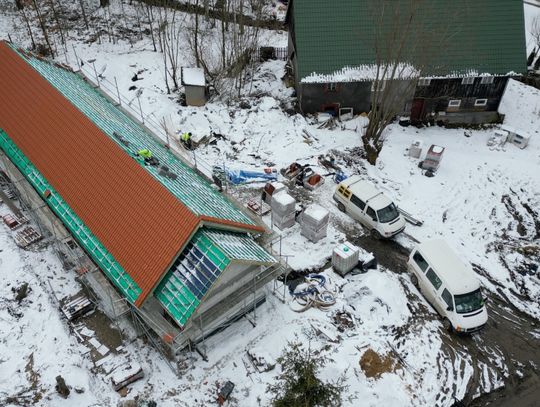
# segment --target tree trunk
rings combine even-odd
[[[367,161],[372,165],[375,165],[378,158],[379,152],[380,154],[380,149],[379,149],[372,144],[370,139],[367,136],[363,136],[362,139]]]
[[[37,0],[33,0],[34,7],[38,18],[39,23],[43,33],[46,44],[49,49],[50,54],[54,59],[54,52],[50,42],[46,27],[44,23],[44,21],[41,15],[40,8],[37,2]]]
[[[84,23],[85,21],[85,26],[87,30],[89,29],[89,25],[88,20],[85,9],[84,5],[83,0],[79,0],[80,8],[81,6],[81,12],[83,17]]]

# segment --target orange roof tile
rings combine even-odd
[[[135,304],[141,304],[157,283],[196,228],[200,219],[195,215],[85,116],[78,110],[4,42],[0,42],[0,87],[2,94],[0,101],[0,126],[31,161],[143,291]]]

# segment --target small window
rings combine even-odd
[[[431,268],[429,268],[426,274],[426,276],[431,283],[432,283],[434,287],[438,290],[442,284],[442,282],[438,276],[436,274]]]
[[[384,90],[385,89],[386,81],[383,80],[373,81],[371,85],[371,90],[373,93],[376,89],[376,86],[379,92]]]
[[[477,107],[482,106],[486,106],[487,104],[487,99],[476,99],[475,102],[474,106]]]
[[[368,216],[374,220],[375,221],[377,221],[377,219],[375,211],[370,207],[368,207],[366,212]]]
[[[418,80],[418,86],[429,86],[431,82],[431,79],[429,78],[423,78]]]
[[[339,192],[339,193],[343,194],[345,190],[345,188],[342,184],[342,186],[340,186],[338,190]]]
[[[325,86],[325,90],[328,92],[336,92],[340,89],[339,88],[337,83],[327,83]]]
[[[428,267],[428,264],[421,254],[417,251],[413,256],[413,259],[420,269],[424,272],[425,272]]]
[[[461,103],[461,100],[450,100],[448,106],[448,107],[453,108],[459,108]]]
[[[453,309],[454,308],[453,304],[453,300],[452,296],[449,291],[445,288],[443,291],[441,296],[449,308]]]
[[[462,84],[465,85],[469,85],[474,84],[475,78],[476,77],[466,77],[462,79]]]
[[[494,77],[492,76],[485,76],[481,78],[481,84],[492,84],[494,80]]]
[[[366,206],[365,202],[364,202],[358,198],[354,195],[352,195],[350,201],[351,199],[351,202],[362,210],[364,210],[365,206]]]

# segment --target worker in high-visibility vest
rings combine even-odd
[[[191,150],[192,146],[192,142],[191,139],[192,133],[190,132],[184,132],[181,136],[181,141],[187,149]]]
[[[137,152],[137,155],[145,159],[148,159],[152,158],[153,155],[151,151],[147,149],[142,149]]]

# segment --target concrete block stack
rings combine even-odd
[[[318,205],[314,204],[307,207],[302,214],[300,224],[301,222],[301,234],[309,240],[315,243],[327,236],[327,228],[329,221],[329,211]]]
[[[282,230],[292,227],[295,223],[295,210],[296,202],[294,198],[285,192],[280,192],[272,195],[271,207],[272,211],[272,221],[273,225]]]

